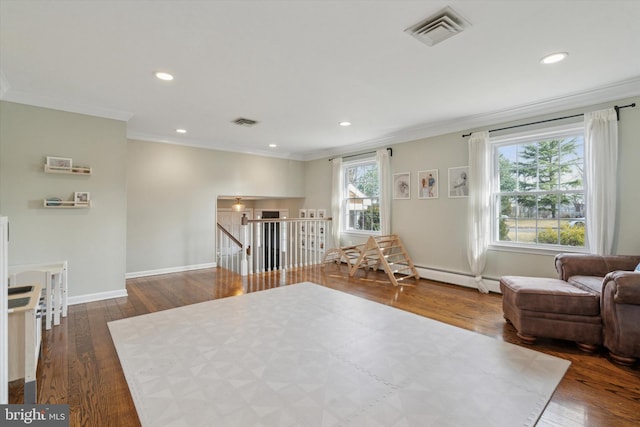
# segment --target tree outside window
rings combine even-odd
[[[585,247],[585,203],[583,182],[584,160],[583,134],[581,128],[569,131],[563,130],[540,137],[532,137],[525,140],[510,141],[506,138],[494,148],[497,181],[493,195],[496,228],[495,241],[499,243],[530,245],[551,245]]]
[[[342,221],[345,227],[345,231],[368,232],[380,232],[379,181],[378,166],[375,160],[357,162],[347,163],[343,166],[345,187],[343,192],[344,198],[344,206],[346,217],[346,221]]]

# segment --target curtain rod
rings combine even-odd
[[[517,125],[494,129],[489,130],[488,132],[494,132],[498,131],[505,130],[527,126],[554,121],[577,117],[584,116],[584,112],[580,114],[577,114],[539,121]],[[620,119],[619,110],[625,108],[631,107],[632,108],[636,107],[636,103],[626,105],[622,106],[615,106],[613,107],[616,112],[618,122]],[[461,135],[463,138],[468,137],[473,133],[470,133]]]
[[[343,159],[360,156],[370,154],[374,154],[377,152],[375,151],[369,151],[371,152],[366,152],[362,153],[349,155],[345,156],[342,156],[342,160]],[[392,156],[392,148],[388,147],[387,146],[386,150],[389,151],[389,155]],[[335,157],[329,158],[328,161],[331,161],[336,158],[340,157],[341,156],[337,156]]]

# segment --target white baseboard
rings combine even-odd
[[[416,267],[417,270],[421,278],[458,285],[475,289],[477,289],[477,286],[473,277],[469,275],[425,268],[423,267]],[[501,293],[498,280],[483,278],[484,282],[488,288],[490,292]]]
[[[129,296],[126,289],[117,290],[97,293],[70,297],[68,299],[68,305],[72,305],[86,303],[115,298],[125,297]]]
[[[176,267],[165,268],[161,269],[135,272],[127,273],[125,275],[125,279],[144,277],[165,274],[181,272],[204,269],[217,267],[217,265],[214,261],[213,263],[209,263]]]
[[[416,267],[421,278],[477,289],[474,278],[464,274],[430,269],[422,267]],[[77,296],[69,298],[68,304],[72,305],[128,296],[127,289],[118,290]],[[126,273],[126,278],[132,278],[150,276],[171,273],[189,271],[216,267],[216,263],[203,264],[171,268],[130,273]],[[491,292],[500,293],[499,281],[485,278],[484,281]]]

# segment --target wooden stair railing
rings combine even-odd
[[[219,223],[217,223],[217,228],[225,235],[235,244],[241,249],[243,248],[243,244],[234,236],[223,226]]]

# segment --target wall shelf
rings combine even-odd
[[[87,208],[91,207],[91,201],[86,202],[66,201],[53,200],[43,199],[43,205],[45,208],[62,209],[76,209]]]
[[[63,168],[50,166],[45,164],[44,167],[44,173],[61,174],[84,175],[92,175],[92,167],[80,167],[76,166],[69,168]]]

